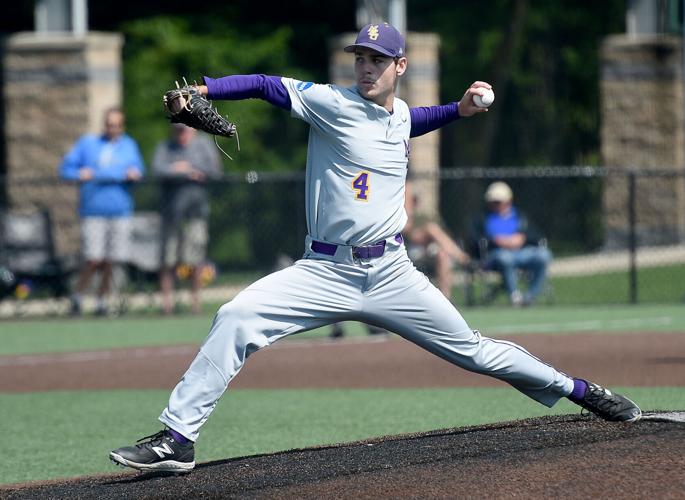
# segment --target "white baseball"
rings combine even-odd
[[[486,89],[482,97],[480,94],[473,94],[473,101],[475,105],[482,108],[486,108],[490,106],[494,102],[495,98],[494,91],[490,89]]]

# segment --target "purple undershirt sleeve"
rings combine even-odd
[[[410,133],[410,137],[417,137],[437,129],[447,124],[460,118],[458,108],[458,102],[449,103],[451,104],[426,107],[416,107],[410,108],[411,128]]]
[[[291,101],[288,93],[279,76],[269,76],[261,74],[253,75],[233,75],[215,79],[204,76],[204,82],[208,89],[208,98],[212,99],[227,100],[239,100],[251,98],[257,98],[262,99],[278,107],[289,111],[291,108]]]

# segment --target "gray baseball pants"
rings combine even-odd
[[[538,359],[514,343],[486,338],[470,328],[459,312],[411,262],[402,243],[388,238],[384,256],[373,259],[353,258],[351,247],[340,246],[332,257],[311,252],[308,237],[304,257],[292,266],[256,281],[219,309],[208,335],[191,365],[171,394],[168,405],[159,417],[163,423],[192,440],[198,439],[199,430],[211,413],[230,382],[235,377],[250,354],[284,337],[340,321],[355,320],[370,323],[394,332],[434,354],[467,370],[491,376],[504,381],[531,398],[550,407],[573,390],[573,382],[571,378]]]

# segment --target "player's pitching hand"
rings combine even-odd
[[[492,87],[489,83],[481,81],[476,81],[468,88],[459,103],[459,117],[468,117],[478,113],[483,113],[488,111],[488,107],[480,107],[475,104],[473,100],[474,93],[481,96],[488,90],[492,90]]]

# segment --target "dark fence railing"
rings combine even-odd
[[[484,208],[483,193],[492,180],[505,180],[513,189],[515,205],[525,212],[546,238],[554,257],[549,273],[556,303],[571,303],[681,302],[685,294],[685,172],[681,169],[629,169],[578,167],[507,168],[469,168],[443,169],[437,174],[440,222],[457,241],[467,245],[472,222]],[[304,172],[273,173],[250,172],[228,175],[207,185],[210,205],[208,257],[219,269],[219,282],[247,272],[252,276],[266,274],[285,259],[297,259],[302,253],[306,227],[304,207]],[[11,206],[4,208],[7,213],[31,211],[26,200],[33,200],[33,206],[41,206],[49,213],[56,254],[62,257],[77,256],[79,245],[79,221],[76,215],[77,186],[54,179],[1,179]],[[137,215],[154,217],[160,206],[160,184],[153,178],[147,178],[133,188]],[[455,300],[460,300],[460,289],[456,286]]]

